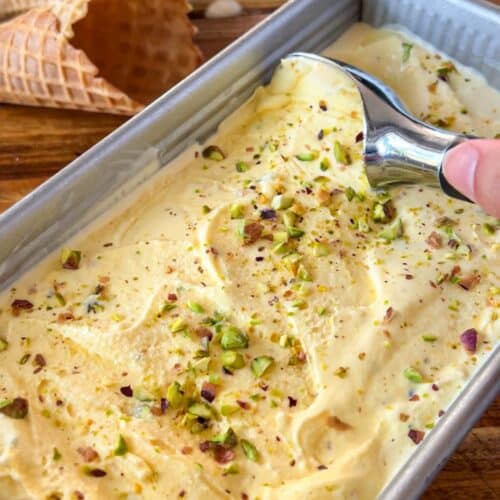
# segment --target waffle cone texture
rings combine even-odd
[[[194,29],[187,18],[188,6],[185,0],[5,0],[0,7],[0,18],[9,19],[0,24],[0,101],[8,103],[72,109],[132,115],[194,70],[201,63],[201,53],[193,42]]]

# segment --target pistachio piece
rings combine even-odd
[[[230,350],[228,351],[224,351],[221,356],[221,362],[223,367],[230,369],[239,369],[245,367],[245,361],[243,356],[239,353],[235,351]]]
[[[299,264],[297,271],[297,276],[300,280],[308,282],[314,281],[313,280],[311,273],[307,270],[303,264]]]
[[[320,169],[321,171],[325,171],[329,169],[331,165],[331,164],[328,158],[326,158],[326,157],[322,159],[320,163]]]
[[[240,443],[244,453],[246,457],[250,460],[256,463],[259,459],[259,454],[256,448],[253,444],[246,440],[242,439]]]
[[[236,434],[232,428],[229,426],[227,430],[213,437],[209,442],[225,446],[230,448],[234,448],[238,443],[238,438]]]
[[[294,156],[299,160],[305,162],[312,161],[318,158],[319,154],[317,151],[310,151],[308,152],[300,153]]]
[[[274,363],[274,359],[272,357],[263,355],[265,356],[260,356],[253,359],[251,363],[251,370],[255,377],[260,377],[264,375],[271,367]]]
[[[23,419],[27,416],[28,412],[28,401],[23,398],[16,398],[12,400],[6,400],[0,401],[0,413],[10,418],[15,419]]]
[[[118,440],[118,442],[114,451],[114,455],[117,456],[123,456],[127,454],[128,452],[128,446],[123,436],[120,433]]]
[[[334,152],[335,158],[338,163],[346,165],[350,165],[351,164],[351,160],[350,156],[345,147],[341,145],[339,141],[335,141],[334,146]]]
[[[7,350],[8,346],[8,342],[4,339],[0,338],[0,352],[3,352]]]
[[[314,255],[317,257],[322,257],[326,256],[330,254],[330,248],[327,244],[319,242],[314,242],[312,246]]]
[[[410,57],[411,51],[413,47],[413,44],[405,42],[402,42],[402,62],[404,63],[408,61]]]
[[[253,222],[249,223],[242,220],[238,227],[237,231],[239,236],[243,238],[243,245],[250,245],[256,242],[261,236],[264,229],[263,225],[257,222]]]
[[[138,386],[134,388],[133,393],[134,398],[142,402],[147,402],[152,401],[154,400],[154,396],[148,390],[141,386]]]
[[[380,232],[378,236],[388,242],[392,241],[403,236],[404,230],[402,222],[400,218],[396,218],[390,225],[388,225],[385,229]]]
[[[81,258],[81,252],[77,250],[73,250],[68,248],[63,248],[61,251],[60,258],[62,266],[65,269],[74,270],[78,269],[80,264]]]
[[[223,416],[228,416],[232,415],[240,410],[240,407],[235,405],[223,405],[220,407],[220,411]]]
[[[291,211],[286,211],[288,212],[283,213],[283,222],[286,228],[287,227],[293,227],[295,224],[297,220],[297,214]]]
[[[403,372],[404,375],[406,379],[410,381],[418,384],[423,382],[423,377],[421,373],[417,370],[411,367],[407,367]]]
[[[385,213],[384,209],[384,205],[381,203],[376,203],[373,209],[372,217],[373,221],[383,223],[388,222],[388,219]]]
[[[426,342],[435,342],[437,339],[438,338],[434,335],[429,334],[425,334],[423,335],[422,336],[422,340]]]
[[[188,408],[188,413],[197,417],[200,417],[208,420],[214,417],[214,415],[211,407],[204,403],[192,403]]]
[[[182,390],[181,386],[176,380],[168,386],[166,398],[169,404],[172,408],[176,409],[181,407],[184,401],[184,394]]]
[[[215,161],[221,161],[226,158],[225,157],[224,153],[222,151],[218,146],[214,145],[209,145],[209,146],[205,148],[202,152],[202,156],[205,158]]]
[[[244,216],[244,207],[240,204],[235,203],[230,206],[230,213],[231,219],[242,219]]]
[[[233,350],[238,349],[247,348],[249,340],[247,335],[243,332],[237,328],[233,326],[225,326],[222,331],[222,334],[220,340],[221,347],[225,350]]]
[[[187,307],[193,312],[199,314],[204,313],[205,311],[203,307],[198,303],[189,300],[187,303]]]
[[[293,204],[295,200],[291,197],[280,194],[273,197],[272,204],[271,204],[273,209],[278,210],[282,210],[290,208]]]
[[[288,234],[291,238],[295,238],[297,239],[302,237],[305,233],[305,231],[295,227],[288,227],[287,230]]]
[[[236,164],[236,171],[240,173],[242,173],[248,171],[250,167],[248,163],[243,161],[238,161]]]
[[[187,324],[183,318],[177,318],[177,319],[173,321],[170,325],[170,331],[173,333],[178,333],[183,331],[187,329]]]

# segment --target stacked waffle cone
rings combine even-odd
[[[160,95],[196,68],[201,61],[201,55],[193,40],[194,30],[187,17],[188,6],[185,0],[3,0],[0,4],[0,44],[0,102],[132,115]]]

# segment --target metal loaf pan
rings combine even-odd
[[[464,64],[471,66],[482,72],[493,86],[500,88],[500,8],[482,1],[446,0],[431,3],[425,0],[293,0],[214,58],[143,111],[6,212],[0,216],[0,291],[5,290],[17,279],[61,245],[138,188],[189,145],[208,136],[224,118],[245,101],[259,84],[265,83],[281,57],[295,50],[319,52],[332,42],[354,22],[361,19],[375,26],[398,23]],[[418,498],[474,424],[500,391],[500,346],[496,346],[455,401],[447,413],[387,486],[380,496],[385,500]]]

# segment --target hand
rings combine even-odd
[[[478,139],[462,143],[450,150],[445,156],[443,170],[445,178],[460,192],[479,205],[488,213],[496,218],[500,218],[500,140]]]

